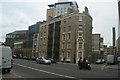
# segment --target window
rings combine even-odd
[[[65,34],[62,35],[62,40],[65,40]]]
[[[65,27],[63,27],[63,32],[65,32]]]
[[[82,21],[82,16],[79,16],[79,21]]]
[[[62,49],[66,48],[65,47],[65,43],[62,43]]]
[[[78,52],[78,57],[82,57],[82,52]]]
[[[15,38],[15,35],[12,35],[12,38]]]
[[[82,33],[79,33],[79,37],[82,37]]]
[[[67,48],[70,49],[71,47],[71,43],[69,41],[67,44]]]
[[[71,30],[71,26],[67,26],[69,27],[69,32]]]
[[[67,56],[69,59],[70,55],[70,51],[67,52]]]
[[[7,35],[6,38],[11,38],[10,35]]]
[[[46,39],[44,38],[43,37],[44,41],[44,43]]]
[[[42,32],[41,35],[42,37]]]
[[[78,41],[83,41],[83,38],[81,37],[77,38],[80,40]]]
[[[62,51],[62,55],[64,58],[65,54],[65,53],[66,52]]]
[[[79,30],[82,30],[83,26],[82,28],[82,25],[79,25]]]
[[[82,48],[82,42],[79,42],[79,48]]]
[[[69,32],[68,34],[68,41],[71,37],[70,38],[71,34]]]
[[[19,38],[19,35],[16,35],[16,38]]]
[[[42,37],[41,40],[42,42]]]
[[[44,38],[46,36],[46,32],[44,32]]]
[[[66,23],[66,20],[64,20],[64,23]]]
[[[71,19],[71,17],[68,18]]]

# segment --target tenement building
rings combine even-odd
[[[85,7],[85,11],[82,13],[77,13],[75,12],[67,14],[69,15],[64,16],[64,18],[61,23],[61,27],[60,40],[60,61],[68,62],[77,63],[77,61],[78,61],[80,57],[88,59],[90,59],[89,56],[92,52],[92,18],[89,14],[88,9],[89,8]]]
[[[89,8],[85,7],[85,11],[82,13],[75,13],[70,11],[70,13],[66,14],[66,15],[53,18],[50,20],[45,22],[40,26],[39,33],[39,42],[38,40],[39,46],[38,48],[39,52],[39,57],[48,57],[56,59],[60,61],[70,62],[75,63],[78,61],[79,57],[82,57],[88,59],[90,54],[92,53],[92,18],[89,14],[88,9]]]
[[[60,38],[60,28],[61,20],[58,19],[60,18],[54,18],[53,20],[45,22],[40,26],[39,31],[39,36],[38,45],[39,43],[38,47],[39,45],[38,50],[38,54],[39,52],[38,56],[41,57],[46,57],[53,58],[57,60],[59,59],[59,52]]]
[[[61,3],[57,3],[54,5],[49,5],[49,7],[51,7],[48,12],[48,9],[47,11],[47,21],[44,21],[39,27],[38,42],[38,57],[44,57],[53,58],[59,61],[69,62],[73,63],[77,63],[80,57],[85,58],[89,60],[91,59],[90,55],[92,54],[92,18],[89,13],[89,11],[87,7],[85,7],[84,11],[81,13],[79,13],[77,3],[71,2],[59,2]],[[53,9],[57,10],[56,9],[56,8],[59,4],[60,10],[61,8],[63,9],[61,5],[65,4],[63,5],[69,5],[69,6],[66,11],[68,11],[63,15],[64,14],[57,15],[55,10],[55,14],[54,11],[52,12]],[[59,10],[58,7],[57,9]],[[48,13],[50,12],[51,14]],[[49,14],[49,18],[48,16]],[[55,15],[57,16],[54,16]]]

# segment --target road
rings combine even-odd
[[[3,79],[8,78],[10,79],[15,78],[39,78],[43,79],[46,78],[51,79],[49,78],[53,79],[52,78],[58,79],[65,78],[65,80],[68,79],[72,79],[83,80],[89,78],[112,78],[110,79],[114,78],[118,78],[118,70],[105,68],[95,68],[91,67],[93,68],[89,71],[90,70],[79,70],[77,65],[71,64],[69,64],[65,63],[67,64],[60,63],[48,65],[38,64],[34,61],[29,60],[15,59],[14,58],[14,63],[13,68],[10,73],[7,73],[2,75]]]

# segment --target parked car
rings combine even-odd
[[[120,57],[117,57],[117,62],[120,63]]]
[[[101,64],[102,62],[102,60],[101,59],[97,59],[95,63],[97,64]]]
[[[17,58],[17,56],[15,55],[13,55],[13,58]]]
[[[48,59],[52,62],[50,63],[57,63],[57,61],[51,58]]]
[[[90,64],[91,63],[87,60],[86,59],[86,63]]]
[[[22,59],[27,59],[27,56],[23,56]]]
[[[41,57],[43,58],[37,58],[36,61],[37,63],[44,64],[51,64],[51,61],[47,58]]]
[[[30,57],[26,57],[26,60],[30,60]]]
[[[36,57],[31,57],[31,60],[36,61]]]
[[[103,59],[101,59],[103,64],[104,62],[105,64],[105,60]]]

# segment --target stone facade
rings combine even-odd
[[[39,31],[39,57],[50,57],[60,61],[71,62],[76,64],[79,58],[80,57],[84,57],[82,58],[91,59],[88,57],[92,52],[92,18],[89,14],[88,9],[89,8],[85,7],[85,11],[82,13],[74,12],[67,12],[70,13],[63,16],[62,15],[54,18],[50,18],[52,19],[45,22],[40,26]]]
[[[93,62],[97,60],[99,58],[103,58],[104,56],[104,51],[103,38],[102,39],[101,34],[93,34],[92,37],[92,58],[93,56],[92,60]]]
[[[116,48],[117,52],[117,56],[118,54],[120,57],[120,37],[119,37],[116,42],[117,42]]]
[[[39,45],[38,49],[39,47],[39,52],[38,56],[40,57],[44,57],[53,58],[57,60],[59,59],[59,52],[60,38],[60,28],[61,20],[60,22],[59,18],[56,18],[50,21],[46,22],[45,22],[40,26],[39,31],[39,41],[38,39],[39,43],[38,47]]]

